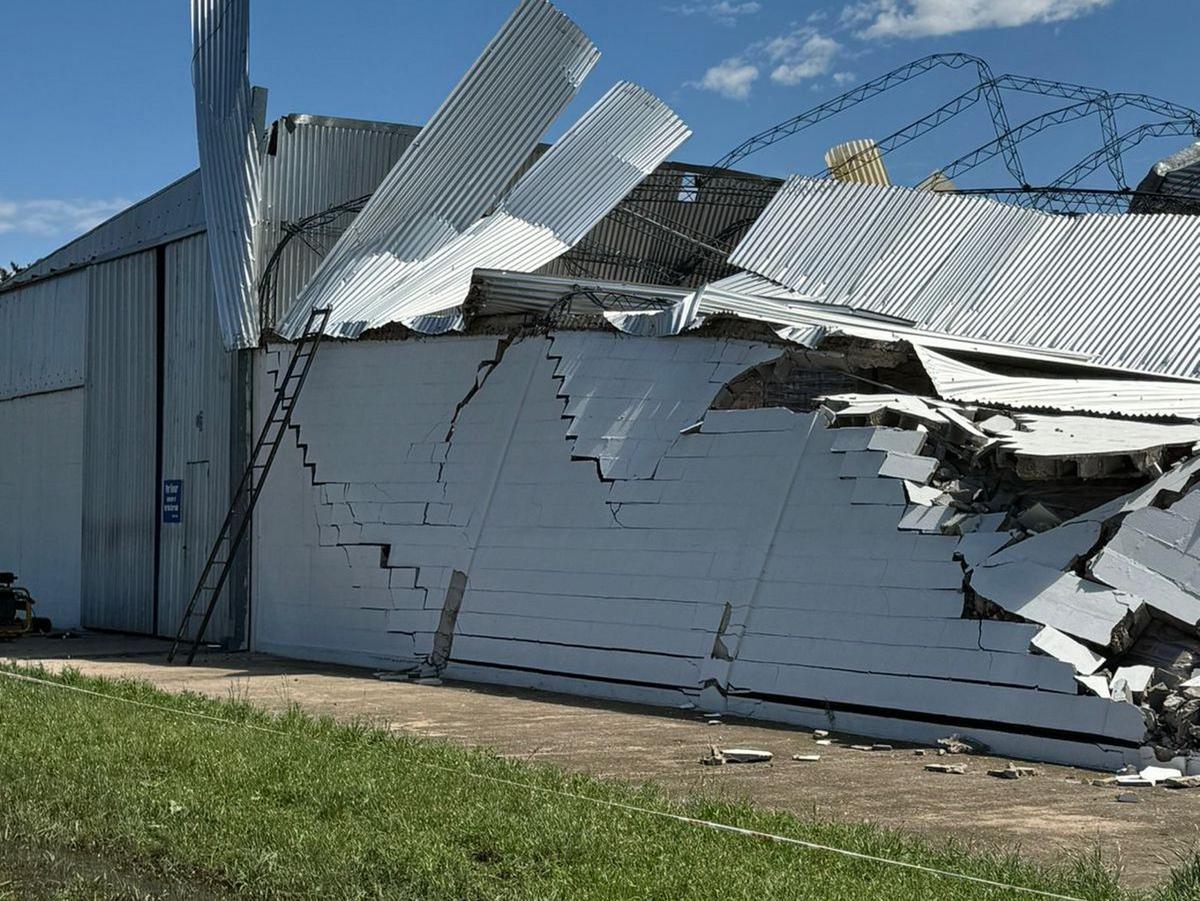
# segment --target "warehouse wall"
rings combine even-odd
[[[36,614],[50,617],[56,626],[71,627],[80,625],[82,466],[84,390],[75,389],[0,401],[0,569],[14,571],[36,599]]]
[[[1145,732],[1137,710],[1078,693],[1071,667],[1027,651],[1035,626],[963,619],[962,568],[953,558],[958,538],[899,530],[906,507],[902,478],[915,459],[920,433],[828,428],[823,416],[776,409],[707,411],[720,387],[750,366],[779,355],[775,346],[716,338],[643,339],[592,332],[560,332],[547,337],[475,337],[325,345],[296,411],[298,433],[281,452],[256,516],[255,644],[260,649],[300,657],[427,672],[674,706],[687,703],[768,718],[924,741],[955,731],[968,732],[1001,752],[1104,765],[1125,760]],[[263,410],[283,357],[266,353],[259,362],[257,407]]]
[[[82,617],[84,626],[143,633],[153,632],[156,490],[158,325],[155,251],[147,251],[90,267],[86,365],[87,390],[84,421],[84,476]]]

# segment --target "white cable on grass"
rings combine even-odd
[[[950,878],[1061,901],[1089,901],[1083,898],[991,880],[985,878],[864,853],[781,835],[590,796],[421,761],[413,761],[420,766],[445,773],[563,797],[706,828],[844,856],[850,858],[909,869],[945,878]],[[56,681],[0,669],[0,675],[25,682],[65,689],[87,695],[178,715],[245,728],[274,735],[295,737],[297,733],[274,729],[260,725],[123,697]],[[316,741],[313,736],[300,736]]]

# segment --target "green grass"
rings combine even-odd
[[[263,897],[464,899],[530,898],[915,899],[1026,899],[1033,896],[682,824],[653,816],[527,789],[529,785],[728,823],[1087,899],[1125,899],[1113,873],[1091,857],[1051,870],[946,844],[920,841],[874,827],[809,820],[714,800],[675,805],[654,789],[596,780],[361,726],[344,726],[293,711],[276,717],[236,700],[219,702],[192,695],[168,695],[141,683],[101,681],[70,672],[54,679],[119,697],[235,721],[231,725],[0,678],[0,848],[0,898]],[[1192,863],[1155,897],[1166,901],[1200,897],[1200,865]],[[470,777],[468,772],[521,783],[517,787]]]

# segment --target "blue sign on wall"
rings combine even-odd
[[[181,522],[182,488],[183,480],[163,480],[162,507],[162,522],[168,524]]]

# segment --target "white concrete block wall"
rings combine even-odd
[[[84,389],[80,388],[0,401],[0,570],[14,571],[36,600],[35,614],[51,618],[56,627],[78,627],[80,615],[83,425]]]
[[[446,663],[446,675],[673,704],[686,701],[791,714],[896,725],[876,731],[901,737],[926,729],[986,731],[998,751],[1009,733],[1014,754],[1043,741],[1044,756],[1111,761],[1141,737],[1142,725],[1112,703],[1078,695],[1070,667],[1027,650],[1036,627],[964,619],[956,538],[898,528],[908,508],[903,482],[928,478],[919,434],[890,430],[830,430],[821,415],[772,410],[707,412],[724,382],[780,352],[775,346],[713,338],[635,338],[588,331],[519,338],[468,337],[324,345],[297,410],[298,441],[282,449],[256,516],[254,630],[256,648],[298,656],[395,668]],[[257,407],[266,410],[279,363],[266,354],[259,364]],[[457,615],[443,614],[455,570],[467,575]]]

